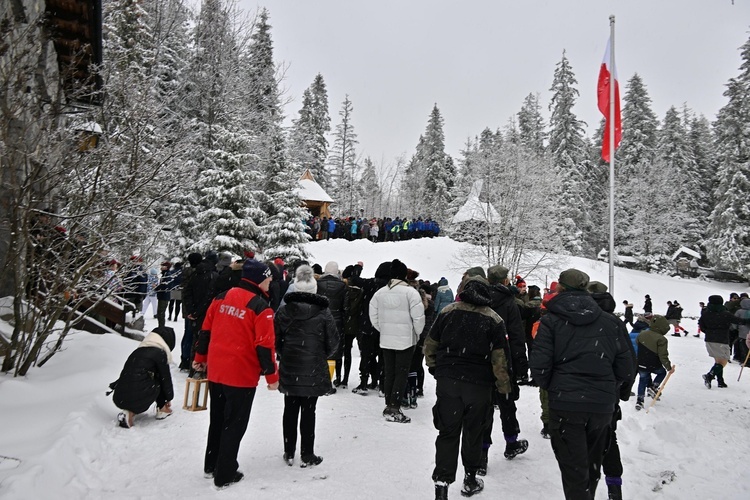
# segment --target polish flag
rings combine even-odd
[[[614,151],[619,147],[622,137],[621,115],[619,85],[617,77],[616,67],[610,69],[610,40],[608,40],[599,75],[597,92],[598,96],[598,107],[605,118],[605,129],[602,144],[602,157],[606,162],[610,162],[610,84],[614,76],[615,94],[615,113],[614,111],[615,142]]]

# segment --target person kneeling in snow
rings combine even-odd
[[[119,425],[124,428],[129,428],[133,426],[135,414],[146,412],[155,401],[157,406],[156,419],[164,419],[172,413],[171,404],[174,394],[170,370],[171,358],[171,352],[175,345],[175,331],[169,327],[159,327],[150,332],[146,337],[131,354],[126,361],[117,381],[109,385],[114,390],[113,401],[116,406],[125,411],[118,415]]]

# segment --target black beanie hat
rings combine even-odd
[[[722,296],[718,295],[712,295],[708,297],[708,302],[709,304],[718,305],[723,305],[724,303]]]
[[[173,328],[164,326],[155,328],[152,332],[158,334],[165,342],[169,348],[170,352],[174,349],[175,345],[175,332]]]
[[[384,280],[390,279],[391,275],[391,262],[382,262],[378,267],[375,273],[375,278],[382,279],[386,279]]]
[[[189,254],[187,259],[191,266],[192,267],[197,267],[198,263],[199,265],[203,259],[202,255],[199,253],[195,252]]]
[[[407,266],[404,263],[397,259],[394,259],[391,263],[391,271],[390,275],[391,279],[396,279],[405,280],[407,276],[408,270]]]
[[[242,270],[242,278],[257,284],[261,283],[271,276],[271,270],[266,264],[253,259],[247,258],[244,263]]]

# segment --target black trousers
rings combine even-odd
[[[357,337],[360,354],[360,362],[359,369],[361,386],[366,386],[368,382],[368,377],[375,385],[381,381],[378,357],[380,351],[379,344],[379,337],[371,333],[362,333]]]
[[[318,397],[284,396],[284,402],[283,425],[284,447],[284,452],[290,456],[295,456],[297,437],[297,426],[299,417],[299,428],[301,440],[301,457],[304,458],[314,454],[315,427],[316,421],[316,406]]]
[[[563,411],[550,408],[549,430],[551,437],[551,442],[561,474],[565,498],[569,500],[593,499],[600,476],[600,468],[605,450],[610,439],[612,414]]]
[[[602,469],[606,478],[621,478],[623,471],[623,469],[616,431],[617,425],[617,421],[621,419],[621,409],[618,403],[612,418],[609,443],[604,455],[602,462]]]
[[[221,485],[229,483],[238,469],[237,457],[241,441],[246,431],[255,394],[256,388],[235,387],[217,383],[209,382],[209,389],[211,398],[210,409],[210,421],[204,465],[204,472],[214,472],[214,484]]]
[[[396,407],[400,407],[402,397],[406,384],[414,347],[415,346],[402,350],[382,349],[384,362],[383,381],[381,387],[384,392],[387,406]]]
[[[459,441],[461,441],[461,458],[466,473],[476,472],[481,464],[482,446],[482,437],[492,413],[492,387],[442,377],[437,379],[437,400],[433,410],[433,423],[439,433],[435,443],[436,452],[435,459],[436,464],[432,476],[433,481],[455,482],[459,450]]]
[[[517,437],[520,432],[520,426],[516,416],[517,410],[516,403],[513,398],[506,398],[506,395],[501,394],[493,390],[493,403],[499,407],[500,413],[501,425],[504,436],[513,436]],[[490,415],[487,427],[483,436],[483,442],[484,448],[488,448],[493,442],[491,437],[494,421],[494,410]]]
[[[336,380],[340,381],[345,385],[347,385],[351,368],[352,360],[351,358],[354,339],[356,337],[349,335],[345,335],[343,339],[344,340],[343,347],[343,354],[341,358],[336,360],[335,370],[336,376]],[[343,357],[343,362],[344,374],[342,379],[341,373],[342,365],[342,359]]]

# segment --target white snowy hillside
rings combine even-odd
[[[133,429],[120,429],[114,421],[118,411],[104,391],[118,376],[125,360],[138,343],[120,336],[76,333],[44,367],[32,369],[26,378],[0,377],[0,498],[15,499],[275,499],[433,499],[434,431],[432,423],[434,380],[427,374],[424,396],[417,409],[404,411],[413,418],[410,424],[387,423],[381,415],[385,403],[373,393],[363,397],[345,389],[318,401],[315,452],[325,458],[320,466],[309,469],[287,466],[282,460],[282,395],[259,387],[238,459],[246,478],[225,490],[217,492],[203,474],[203,458],[209,413],[181,410],[186,375],[171,367],[175,390],[174,415],[163,421],[154,420],[154,410],[136,417]],[[747,433],[750,428],[750,369],[738,383],[739,365],[733,362],[724,371],[728,389],[705,389],[701,377],[714,363],[707,355],[702,338],[695,338],[696,319],[684,320],[690,335],[678,338],[669,336],[669,352],[676,369],[660,401],[649,411],[635,412],[634,399],[622,405],[623,419],[617,428],[624,468],[623,485],[624,498],[641,500],[750,499],[750,483],[747,479]],[[485,489],[477,499],[563,499],[559,472],[549,441],[542,438],[538,389],[523,386],[517,408],[522,436],[531,443],[527,452],[508,462],[502,455],[504,444],[497,411]],[[338,262],[341,267],[363,261],[365,278],[372,275],[380,262],[398,257],[430,282],[445,276],[454,290],[467,263],[458,264],[468,247],[444,237],[392,243],[334,240],[307,245],[314,263]],[[639,313],[646,293],[652,297],[655,312],[664,314],[667,300],[679,300],[688,316],[698,315],[698,302],[713,294],[748,291],[748,286],[649,275],[617,268],[615,298],[622,313],[622,300],[634,302]],[[607,282],[607,264],[575,257],[548,273],[550,280],[567,267],[578,267],[600,282]],[[527,277],[527,283],[545,286],[543,275]],[[459,498],[460,480],[449,488],[450,498]],[[606,499],[606,489],[602,479],[595,498]],[[182,322],[168,323],[181,335]],[[156,326],[156,320],[148,318],[147,329]]]

